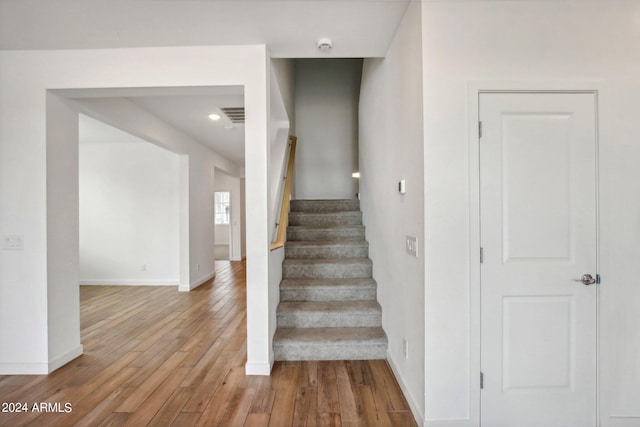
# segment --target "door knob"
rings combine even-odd
[[[579,282],[585,285],[590,285],[596,283],[596,279],[589,274],[583,274],[580,279],[577,279],[574,281]]]

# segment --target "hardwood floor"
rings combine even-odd
[[[213,426],[276,427],[299,426],[416,426],[405,400],[386,361],[276,362],[271,377],[243,375],[246,356],[246,307],[244,262],[216,262],[217,278],[188,293],[179,293],[175,287],[127,287],[81,286],[81,323],[84,354],[48,376],[0,376],[0,409],[9,409],[8,404],[26,403],[28,411],[21,413],[0,412],[0,426]],[[48,403],[47,411],[34,411],[33,405]]]

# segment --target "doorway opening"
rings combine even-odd
[[[231,223],[230,219],[231,213],[230,198],[231,200],[230,191],[215,191],[215,226],[216,230],[215,237],[215,256],[216,260],[229,260],[231,251]]]
[[[72,184],[64,189],[71,201],[75,198],[80,213],[93,213],[77,217],[75,228],[80,242],[76,264],[79,283],[99,285],[175,285],[179,291],[190,291],[211,280],[216,274],[213,246],[215,235],[213,208],[214,186],[214,169],[220,169],[239,180],[244,167],[244,127],[222,123],[217,127],[207,116],[221,106],[244,107],[244,90],[242,86],[196,88],[88,89],[53,91],[48,95],[51,102],[55,99],[58,117],[51,119],[51,130],[67,136],[66,141],[77,141],[73,149],[69,143],[68,152],[78,154],[69,158],[71,170],[78,168],[76,195]],[[88,133],[99,128],[103,135],[89,142]],[[228,137],[209,140],[198,137],[217,133]]]
[[[222,260],[239,261],[243,259],[244,247],[244,242],[242,232],[244,226],[244,216],[242,211],[241,188],[242,177],[233,176],[216,167],[214,174],[214,206],[215,238],[215,260]]]

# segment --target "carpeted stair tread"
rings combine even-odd
[[[295,226],[291,225],[287,227],[287,241],[312,241],[335,240],[351,241],[356,240],[364,240],[365,236],[365,227],[362,225],[348,225],[326,226]]]
[[[285,257],[292,259],[326,258],[363,258],[368,257],[368,251],[369,245],[366,240],[355,240],[351,241],[339,240],[335,240],[319,241],[290,241],[285,243]]]
[[[360,211],[360,201],[357,199],[339,199],[327,200],[305,199],[297,199],[290,202],[290,206],[291,212],[299,212],[303,211],[320,212],[351,211]]]
[[[336,211],[334,212],[290,212],[288,219],[288,224],[292,226],[317,226],[362,225],[362,213],[359,211]]]
[[[280,327],[310,328],[319,327],[374,327],[381,326],[381,308],[377,301],[310,301],[288,302],[280,302],[277,311],[277,322]]]
[[[386,351],[388,340],[385,333],[381,327],[355,327],[351,328],[278,328],[274,337],[274,351],[276,360],[358,360],[385,359]]]
[[[319,247],[336,246],[341,245],[354,247],[361,246],[368,246],[368,242],[366,240],[354,241],[332,240],[320,240],[316,241],[287,241],[284,246],[296,247]]]
[[[377,313],[381,312],[380,304],[376,301],[302,301],[290,302],[284,301],[279,304],[277,311],[278,314],[283,313],[298,312],[302,311],[307,312],[320,312],[337,313],[341,312],[362,313]]]
[[[358,327],[354,328],[282,328],[277,331],[273,339],[279,343],[296,342],[306,343],[311,342],[321,341],[325,344],[332,344],[339,343],[343,344],[356,345],[364,340],[373,340],[381,342],[386,342],[387,338],[384,330],[380,327]]]
[[[329,258],[323,259],[317,258],[319,259],[286,259],[283,261],[283,265],[320,265],[329,264],[338,265],[361,264],[372,264],[372,261],[368,258]]]
[[[372,273],[372,261],[368,258],[314,258],[310,259],[284,259],[282,266],[284,279],[293,278],[354,278],[371,277]]]
[[[322,278],[320,279],[282,279],[280,286],[280,301],[319,301],[354,300],[375,300],[376,296],[377,284],[373,278],[353,278],[331,279]]]

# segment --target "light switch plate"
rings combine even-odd
[[[418,255],[418,245],[417,238],[412,236],[406,236],[406,249],[407,253],[415,257],[419,256]]]
[[[401,179],[403,180],[399,181],[398,188],[400,194],[406,194],[406,181],[405,179]]]
[[[3,235],[2,238],[3,250],[24,250],[24,239],[22,235]]]

